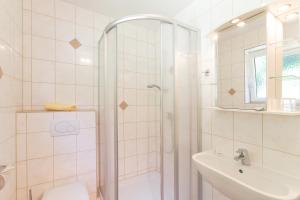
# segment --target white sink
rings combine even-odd
[[[193,162],[203,177],[205,179],[209,182],[217,189],[233,200],[300,200],[300,180],[292,177],[286,176],[265,168],[252,166],[244,166],[230,158],[218,155],[211,151],[204,152],[193,155]]]

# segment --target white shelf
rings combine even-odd
[[[270,115],[274,115],[291,116],[300,116],[300,112],[289,112],[273,111],[259,111],[247,109],[243,109],[229,108],[213,107],[211,107],[211,109],[220,111],[229,112],[235,112],[244,113],[259,114]]]

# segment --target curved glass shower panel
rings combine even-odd
[[[103,50],[100,54],[99,62],[100,66],[99,75],[99,91],[100,129],[100,145],[101,143],[100,165],[103,169],[100,170],[100,176],[102,181],[104,181],[100,183],[100,189],[104,199],[111,200],[117,199],[118,193],[118,163],[116,155],[118,155],[117,150],[118,152],[118,140],[117,111],[116,103],[117,101],[117,82],[118,78],[117,67],[117,28],[111,30],[109,34],[105,34],[101,41],[100,40],[99,48]]]
[[[139,15],[125,18],[115,21],[107,27],[99,44],[100,57],[99,70],[99,79],[100,141],[101,148],[100,163],[100,188],[105,200],[197,200],[198,176],[193,171],[191,164],[191,154],[197,150],[197,69],[196,36],[197,32],[181,26],[166,18],[154,15]]]

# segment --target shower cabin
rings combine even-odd
[[[104,200],[200,200],[200,179],[197,172],[193,168],[191,162],[191,155],[199,151],[201,142],[198,136],[199,124],[198,107],[198,80],[197,61],[198,57],[197,46],[197,39],[198,31],[186,25],[181,24],[167,18],[155,15],[138,15],[123,18],[115,21],[107,26],[99,42],[99,100],[100,154],[99,158],[100,172],[100,190]]]

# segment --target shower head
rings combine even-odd
[[[155,89],[161,90],[160,86],[159,86],[155,84],[150,84],[152,85],[147,85],[147,88],[152,89],[153,88],[157,88]]]

